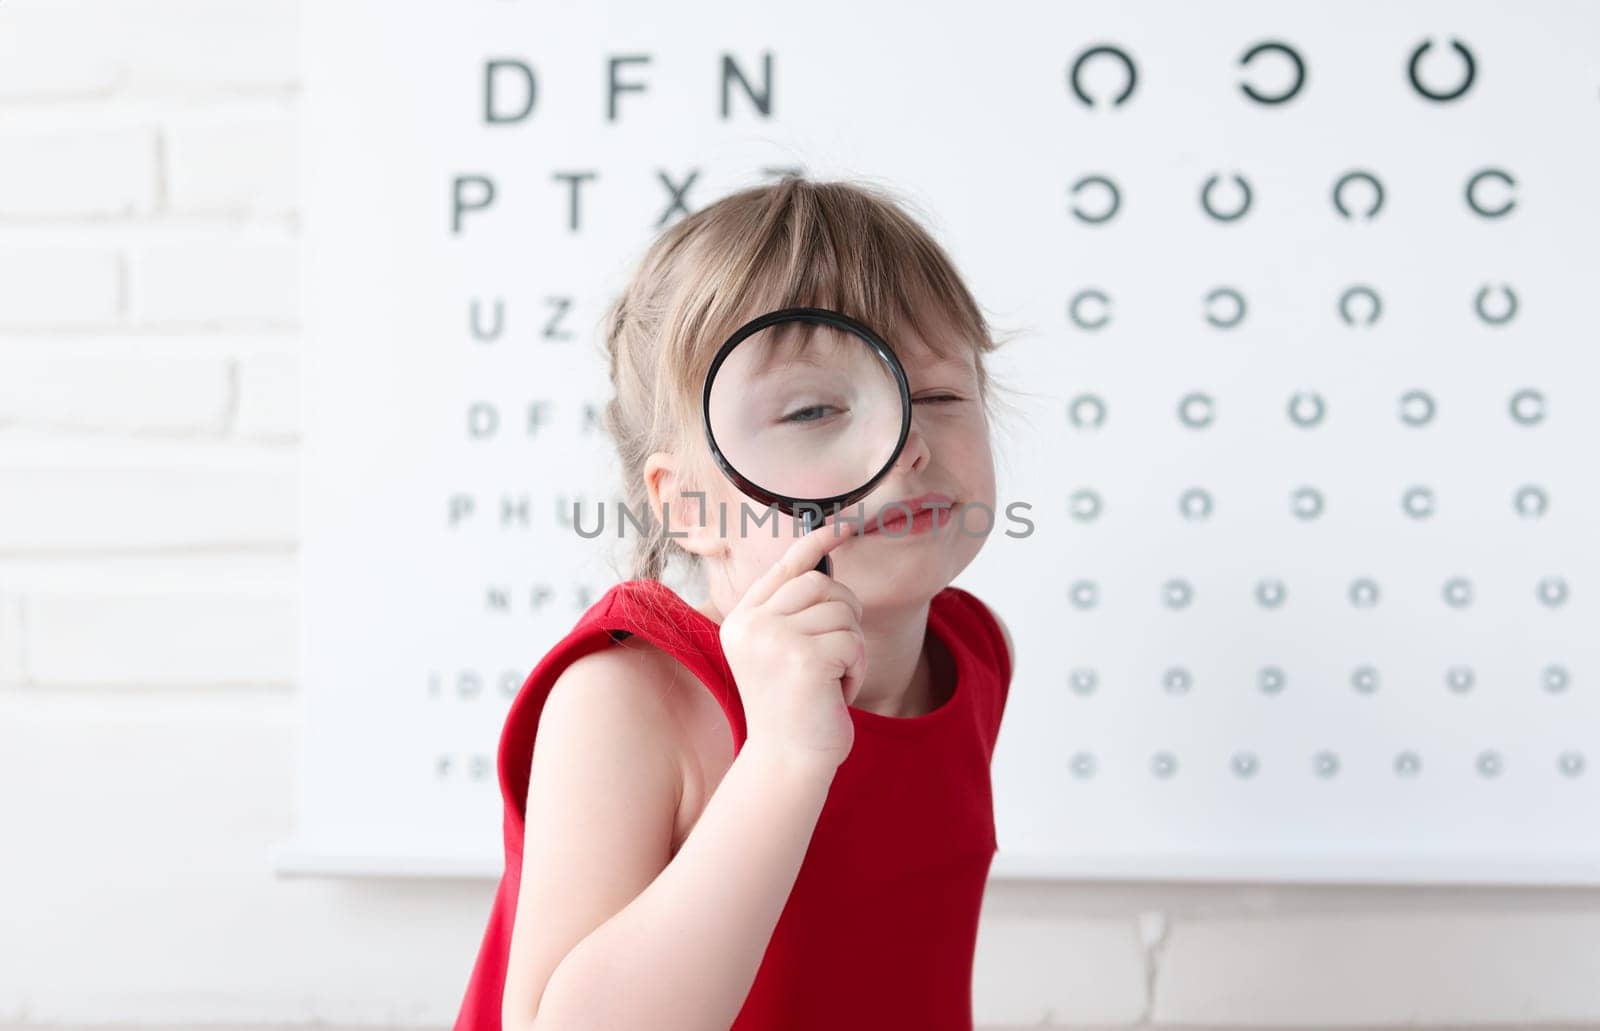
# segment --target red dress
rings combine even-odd
[[[837,769],[796,880],[732,1031],[784,1029],[970,1031],[972,962],[983,890],[996,844],[989,773],[1012,671],[1002,633],[985,605],[966,590],[948,586],[930,601],[929,625],[953,660],[957,678],[953,695],[928,714],[902,719],[849,708],[856,733],[851,751]],[[503,801],[504,868],[454,1031],[500,1031],[502,994],[522,864],[523,818],[536,725],[547,692],[563,669],[580,656],[607,646],[618,629],[640,635],[676,658],[712,692],[728,718],[736,755],[747,737],[743,709],[720,643],[718,625],[657,580],[626,580],[607,591],[533,669],[509,709],[499,743],[498,774]]]

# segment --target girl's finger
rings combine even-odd
[[[763,604],[782,584],[805,572],[813,570],[822,557],[857,532],[857,524],[850,522],[823,523],[795,541],[772,567],[755,580],[747,590],[742,602],[751,605]]]

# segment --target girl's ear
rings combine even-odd
[[[652,519],[663,522],[673,535],[668,541],[701,558],[720,556],[726,553],[726,542],[718,538],[718,522],[710,499],[690,488],[681,459],[670,451],[655,451],[645,459],[643,473]]]

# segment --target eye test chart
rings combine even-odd
[[[996,418],[997,509],[1025,502],[1031,530],[1003,518],[960,580],[1007,620],[1019,654],[993,769],[999,877],[1408,883],[1600,883],[1600,312],[1600,6],[1582,3],[963,5],[808,4],[804,13],[722,1],[699,8],[480,0],[444,7],[351,1],[304,10],[303,725],[296,828],[274,858],[283,873],[495,876],[503,862],[495,754],[506,708],[537,660],[625,570],[632,538],[578,533],[623,498],[619,469],[598,417],[610,395],[600,337],[603,311],[655,233],[722,196],[790,172],[887,186],[948,250],[1007,343],[989,362],[1011,405]]]

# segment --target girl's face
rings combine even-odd
[[[995,477],[988,420],[977,390],[975,356],[970,350],[942,359],[927,349],[921,340],[908,333],[896,339],[896,351],[907,373],[912,403],[912,423],[901,455],[868,495],[829,522],[864,517],[863,529],[831,551],[834,576],[848,586],[869,610],[920,606],[945,587],[971,562],[1003,513],[995,512]],[[692,535],[681,542],[703,557],[713,598],[724,611],[742,596],[750,583],[768,569],[797,538],[797,520],[748,499],[712,465],[708,452],[697,465],[706,496],[706,528],[674,527]],[[890,502],[907,501],[914,513],[925,494],[950,507],[926,515],[911,526],[901,522],[907,508]],[[697,504],[689,501],[684,519],[698,519]],[[718,513],[726,513],[727,533],[721,533]],[[741,511],[749,511],[747,525],[741,526]],[[886,525],[879,529],[877,516],[882,511]]]

